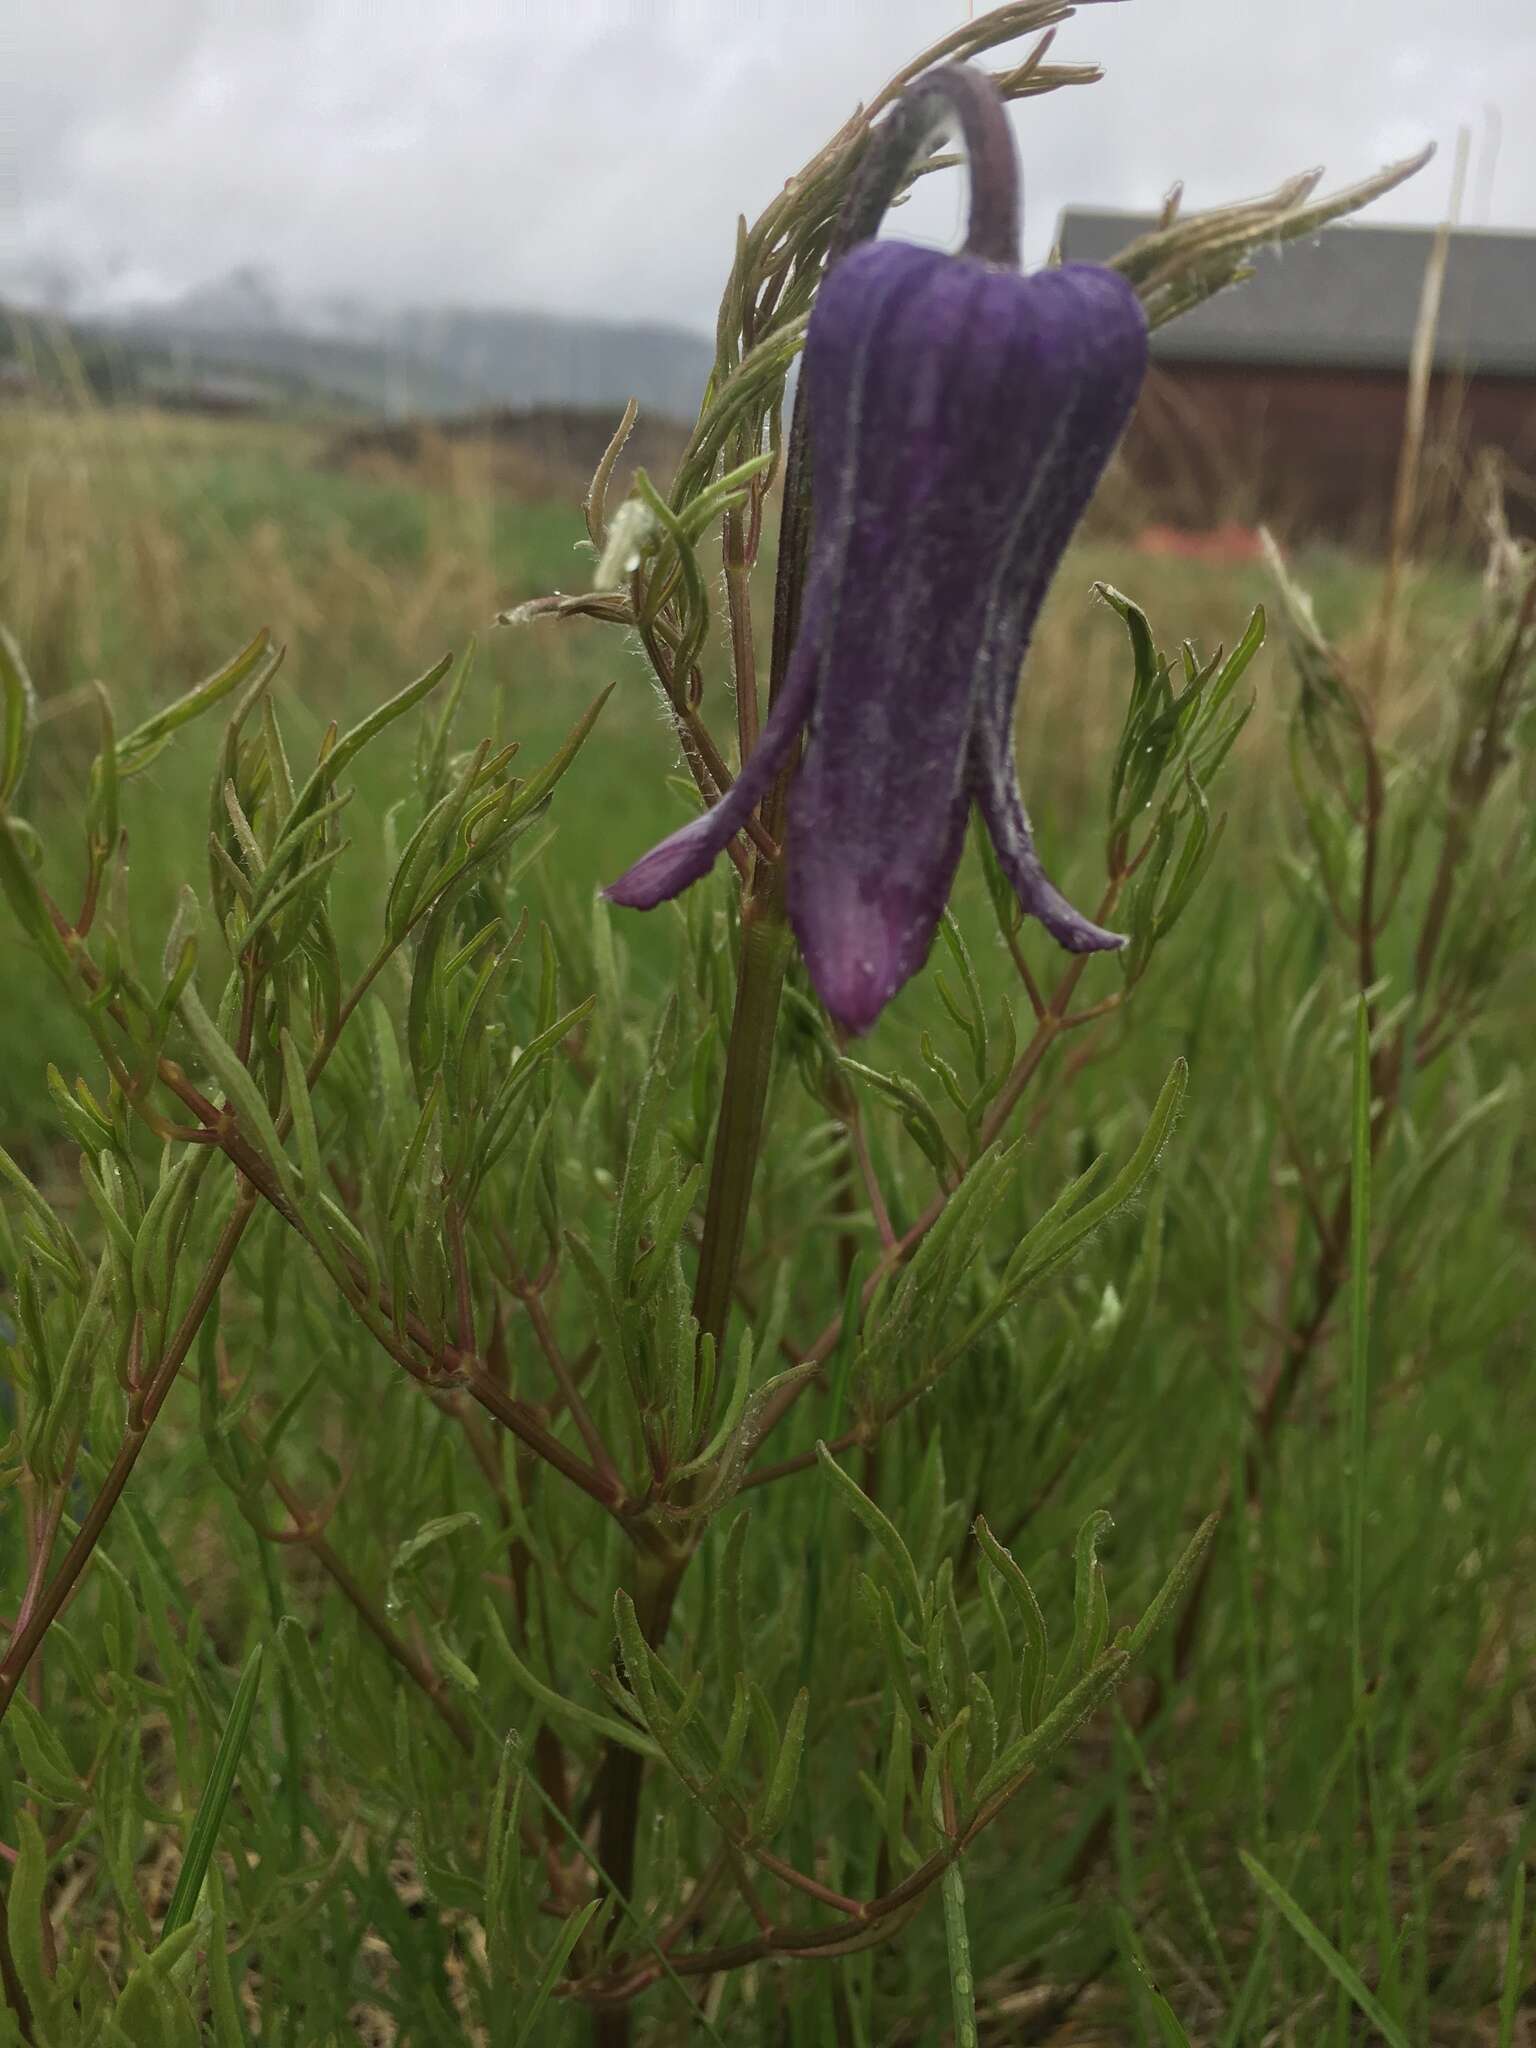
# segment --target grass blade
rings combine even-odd
[[[1525,1865],[1523,1860],[1516,1866],[1500,2008],[1498,2048],[1514,2048],[1515,2026],[1521,1991],[1525,1896],[1526,1886]]]
[[[1189,2036],[1153,1978],[1140,1941],[1128,1916],[1123,1913],[1118,1914],[1122,1946],[1141,1994],[1152,2011],[1162,2048],[1191,2048]]]
[[[1371,1079],[1368,1007],[1363,996],[1357,1008],[1352,1103],[1350,1351],[1349,1414],[1344,1499],[1349,1579],[1349,1634],[1353,1696],[1357,1702],[1364,1694],[1362,1631],[1365,1473],[1370,1330]]]
[[[563,1923],[513,2047],[524,2048],[534,2039],[534,2028],[550,1997],[576,1944],[604,1902],[594,1899]]]
[[[265,1645],[258,1644],[247,1661],[214,1759],[209,1778],[190,1829],[183,1863],[162,1929],[162,1944],[190,1919],[196,1907],[215,1846],[257,1700]]]
[[[1285,1888],[1245,1850],[1238,1851],[1250,1878],[1375,2028],[1390,2048],[1410,2048],[1409,2040],[1344,1956],[1338,1951]]]

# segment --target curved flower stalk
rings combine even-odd
[[[951,66],[924,79],[928,104],[919,146],[931,141],[933,112],[958,110],[971,148],[972,234],[958,256],[866,237],[832,263],[817,295],[804,353],[815,518],[803,607],[788,672],[757,746],[726,798],[645,856],[605,892],[616,903],[649,909],[698,880],[746,823],[805,737],[787,811],[788,911],[815,987],[838,1024],[861,1033],[926,959],[955,876],[971,804],[977,804],[1021,904],[1067,949],[1082,953],[1123,943],[1076,911],[1048,880],[1035,850],[1013,762],[1012,718],[1021,662],[1051,578],[1133,409],[1147,365],[1147,323],[1133,288],[1112,270],[1072,265],[1025,278],[1018,270],[1018,166],[1003,104],[983,74]]]

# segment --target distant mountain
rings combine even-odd
[[[120,351],[128,386],[147,390],[168,380],[189,388],[234,376],[272,386],[275,398],[305,397],[392,415],[445,415],[499,406],[617,407],[633,395],[645,411],[686,419],[697,409],[712,360],[711,344],[695,332],[662,325],[634,325],[472,306],[385,308],[354,298],[293,299],[261,269],[241,267],[169,301],[95,312],[87,318],[55,288],[49,312],[69,315],[71,328],[96,352]],[[133,367],[151,365],[146,383]]]

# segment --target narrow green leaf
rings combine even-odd
[[[10,1188],[42,1237],[52,1249],[56,1259],[73,1277],[77,1285],[83,1288],[90,1272],[83,1253],[65,1222],[59,1217],[8,1152],[0,1145],[0,1185]]]
[[[37,720],[37,696],[19,646],[7,628],[0,623],[0,805],[8,801],[18,787],[26,766]]]
[[[727,1533],[715,1580],[713,1627],[715,1664],[719,1678],[728,1684],[745,1675],[746,1668],[742,1619],[742,1554],[750,1518],[749,1512],[744,1509],[737,1514]]]
[[[641,1629],[633,1598],[621,1588],[614,1596],[614,1613],[623,1661],[622,1677],[635,1698],[650,1729],[658,1734],[664,1733],[668,1717],[661,1706],[652,1669],[652,1656]]]
[[[266,667],[268,674],[277,667],[278,653],[271,648],[270,633],[264,628],[229,663],[141,724],[117,744],[119,774],[130,777],[149,765],[175,730],[197,718]]]
[[[905,1594],[914,1620],[920,1620],[924,1612],[924,1603],[914,1561],[898,1531],[878,1507],[839,1465],[823,1441],[817,1440],[816,1452],[819,1463],[850,1509],[869,1531],[889,1559]]]
[[[633,1291],[636,1302],[645,1303],[654,1296],[664,1277],[667,1264],[693,1209],[704,1175],[703,1164],[697,1163],[682,1176],[672,1194],[666,1198],[650,1229],[651,1242],[637,1263]]]
[[[1108,1633],[1107,1598],[1102,1569],[1097,1556],[1098,1545],[1114,1526],[1108,1511],[1096,1510],[1085,1519],[1075,1543],[1074,1631],[1059,1683],[1070,1686],[1095,1665]]]
[[[145,1307],[163,1307],[167,1302],[183,1233],[186,1207],[202,1176],[197,1154],[185,1153],[165,1173],[131,1242],[130,1267],[135,1300]]]
[[[527,1666],[513,1649],[492,1603],[487,1600],[486,1609],[494,1649],[502,1658],[518,1684],[552,1716],[558,1720],[651,1759],[659,1759],[660,1749],[649,1736],[629,1723],[596,1711],[557,1692],[542,1682]]]
[[[258,888],[255,899],[261,904],[241,934],[241,951],[248,949],[294,901],[312,889],[350,847],[350,841],[342,841],[317,856],[268,895]],[[263,874],[270,875],[270,863]]]
[[[82,993],[71,955],[53,922],[42,895],[29,849],[38,849],[37,835],[0,805],[0,888],[19,924],[38,949],[69,998],[79,1007]]]
[[[9,1716],[10,1730],[25,1779],[32,1789],[53,1805],[68,1807],[81,1802],[82,1783],[60,1740],[26,1693],[18,1689],[10,1701]]]
[[[1005,1798],[1070,1736],[1077,1726],[1091,1714],[1121,1679],[1131,1660],[1124,1650],[1112,1650],[1100,1663],[1075,1684],[1034,1729],[1006,1748],[976,1789],[978,1803],[984,1805],[1001,1792]]]
[[[1239,1857],[1253,1882],[1378,2032],[1390,2048],[1410,2048],[1408,2038],[1342,1954],[1332,1944],[1292,1896],[1248,1851],[1239,1849]]]
[[[1191,1578],[1219,1523],[1219,1515],[1212,1514],[1202,1524],[1137,1624],[1123,1640],[1123,1645],[1133,1658],[1141,1655],[1152,1636],[1159,1629]]]
[[[512,2048],[528,2048],[535,2038],[535,2030],[540,2017],[564,1971],[568,1959],[592,1920],[605,1903],[602,1899],[594,1899],[563,1922]]]
[[[808,1689],[801,1687],[792,1703],[764,1798],[755,1822],[755,1831],[765,1840],[772,1839],[786,1820],[797,1783],[802,1760],[809,1703]]]
[[[120,2038],[135,2048],[199,2048],[202,2036],[184,1992],[173,1979],[172,1972],[197,1942],[199,1930],[195,1924],[182,1924],[176,1931],[163,1935],[158,1947],[131,1970],[112,2017]]]
[[[714,1775],[714,1783],[717,1790],[727,1792],[741,1756],[750,1717],[750,1690],[744,1674],[738,1672],[734,1682],[731,1713],[721,1744]]]
[[[409,1538],[399,1543],[393,1555],[387,1575],[391,1599],[400,1597],[401,1583],[419,1567],[420,1560],[429,1551],[467,1529],[478,1529],[481,1517],[471,1509],[429,1519]]]
[[[42,1914],[49,1855],[37,1822],[28,1806],[18,1806],[15,1822],[19,1850],[7,1884],[5,1902],[10,1952],[17,1976],[37,2024],[44,2024],[51,2015],[53,2000],[42,1947]]]
[[[912,1723],[904,1706],[898,1701],[893,1709],[891,1729],[886,1748],[886,1763],[880,1790],[886,1849],[893,1869],[902,1870],[906,1845],[906,1817],[914,1789],[912,1773]]]
[[[670,1087],[670,1072],[676,1037],[677,1004],[674,996],[666,1004],[655,1038],[634,1118],[623,1178],[616,1206],[613,1241],[613,1271],[615,1288],[622,1300],[630,1291],[651,1189],[655,1186],[654,1156]]]
[[[503,822],[509,825],[521,821],[549,796],[570,767],[588,738],[616,684],[609,684],[596,697],[546,764],[533,774],[516,793],[516,797]]]
[[[1117,1915],[1122,1947],[1145,2001],[1151,2008],[1163,2048],[1191,2048],[1188,2035],[1151,1975],[1141,1944],[1127,1915],[1121,1910]]]
[[[401,716],[440,684],[453,665],[453,656],[449,653],[400,692],[370,713],[337,742],[314,768],[296,798],[288,822],[290,826],[309,818],[324,794],[357,755]]]
[[[257,1701],[265,1647],[258,1642],[247,1661],[216,1752],[208,1780],[188,1834],[184,1860],[162,1928],[162,1945],[190,1920],[196,1908],[215,1847]]]
[[[885,1659],[889,1683],[900,1706],[905,1712],[912,1727],[920,1731],[925,1741],[932,1739],[932,1724],[917,1698],[912,1682],[910,1665],[917,1654],[904,1635],[896,1618],[894,1604],[889,1590],[864,1575],[861,1583],[868,1589]]]
[[[119,828],[119,771],[112,703],[106,689],[99,682],[94,685],[100,728],[100,742],[97,756],[92,765],[87,812],[87,825],[93,860],[110,853],[117,843]]]
[[[994,1536],[983,1517],[978,1516],[973,1526],[978,1543],[995,1571],[1009,1586],[1025,1629],[1025,1645],[1020,1661],[1018,1685],[1020,1712],[1025,1733],[1037,1724],[1043,1708],[1049,1656],[1049,1635],[1045,1618],[1029,1580],[1008,1549]]]
[[[750,1390],[754,1351],[751,1330],[743,1331],[738,1343],[736,1364],[730,1397],[720,1422],[707,1444],[695,1458],[675,1468],[678,1476],[687,1476],[709,1466],[730,1443],[745,1410]]]
[[[289,1031],[282,1026],[279,1036],[287,1093],[287,1098],[305,1194],[312,1195],[324,1187],[324,1174],[320,1156],[317,1132],[304,1062]]]
[[[271,1164],[286,1195],[297,1206],[298,1191],[292,1166],[254,1077],[204,1008],[194,986],[189,982],[182,992],[177,1007],[203,1059],[239,1115],[248,1136]]]
[[[278,1624],[277,1639],[283,1659],[315,1727],[323,1727],[329,1710],[310,1638],[303,1624],[293,1614],[284,1614]]]
[[[1181,1107],[1188,1079],[1188,1066],[1182,1058],[1175,1061],[1155,1103],[1150,1119],[1130,1159],[1104,1191],[1056,1226],[1049,1236],[1033,1230],[1010,1260],[1005,1277],[1005,1288],[1013,1294],[1060,1266],[1092,1232],[1131,1199],[1154,1168]],[[1060,1204],[1053,1206],[1052,1216],[1059,1214]]]

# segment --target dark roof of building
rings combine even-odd
[[[1158,330],[1153,339],[1154,356],[1167,361],[1329,365],[1357,368],[1407,368],[1434,229],[1349,224],[1329,228],[1313,238],[1256,252],[1253,276]],[[1435,353],[1437,368],[1494,375],[1536,376],[1536,234],[1461,229],[1451,236]],[[1066,261],[1104,262],[1157,225],[1154,216],[1069,208],[1060,219],[1059,236]]]

